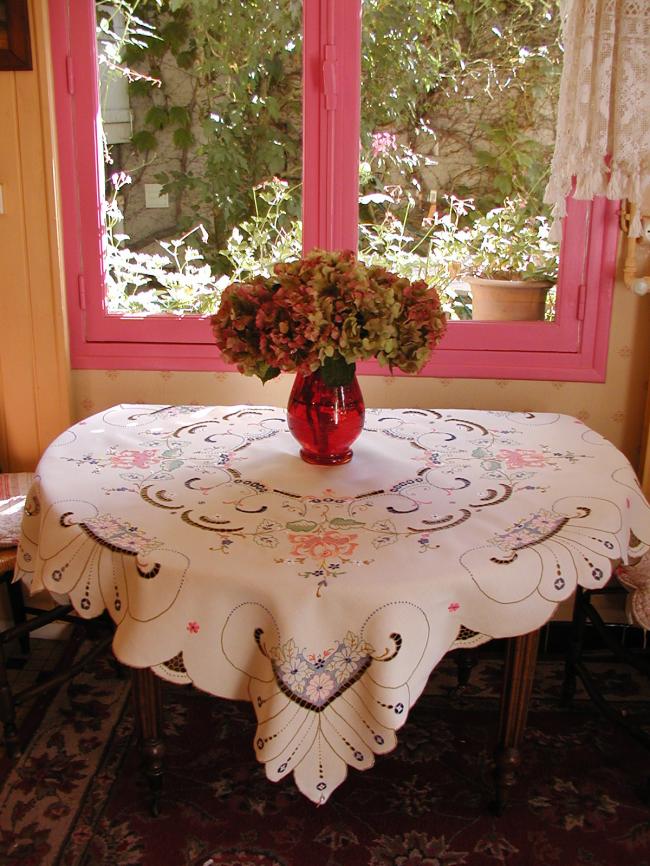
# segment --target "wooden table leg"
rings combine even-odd
[[[132,682],[136,729],[139,736],[145,774],[148,782],[151,799],[151,811],[154,816],[158,816],[163,777],[163,761],[165,749],[162,737],[162,693],[160,679],[148,668],[132,669]]]
[[[454,655],[457,668],[457,677],[458,691],[461,692],[469,683],[471,673],[478,661],[478,655],[475,649],[465,649],[459,648]]]
[[[539,638],[539,630],[513,638],[508,641],[505,663],[503,686],[500,708],[498,743],[496,755],[496,799],[495,806],[497,814],[501,814],[505,807],[509,790],[516,783],[516,773],[520,760],[519,748],[525,728],[536,663]]]
[[[561,704],[564,708],[570,706],[577,688],[577,673],[576,666],[580,661],[587,619],[585,608],[582,602],[584,592],[582,587],[578,586],[575,594],[569,647],[565,664],[565,672],[561,695]]]
[[[3,727],[4,743],[7,754],[11,758],[17,757],[21,751],[16,723],[15,704],[12,692],[8,680],[4,645],[0,641],[0,721]]]

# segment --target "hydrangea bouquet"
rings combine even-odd
[[[422,281],[411,282],[378,266],[366,267],[351,251],[329,252],[316,250],[294,262],[275,264],[271,277],[259,276],[248,282],[234,282],[223,290],[219,310],[210,318],[215,339],[224,358],[246,375],[257,375],[264,383],[282,372],[298,372],[306,375],[319,370],[324,383],[335,386],[348,384],[354,376],[356,362],[374,357],[389,369],[398,368],[407,373],[417,373],[424,366],[446,329],[446,319],[436,290]]]

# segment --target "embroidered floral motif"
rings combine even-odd
[[[338,556],[350,556],[358,546],[357,534],[343,534],[329,529],[318,533],[300,534],[289,533],[288,538],[292,545],[291,554],[295,556],[306,556],[318,559],[323,559]]]
[[[143,554],[148,553],[163,546],[162,542],[146,533],[141,529],[110,514],[104,513],[84,521],[82,525],[90,535],[100,542],[124,551]]]
[[[309,653],[304,649],[299,649],[293,639],[269,652],[275,676],[279,686],[286,695],[298,703],[319,712],[323,709],[337,696],[360,678],[372,661],[372,648],[358,636],[349,631],[343,640],[319,654]]]
[[[504,551],[509,552],[542,542],[556,534],[567,522],[568,518],[544,509],[542,509],[520,520],[514,524],[503,533],[495,534],[488,542]]]
[[[496,454],[496,458],[504,461],[508,469],[513,469],[527,467],[542,467],[548,462],[545,454],[541,452],[524,449],[516,449],[512,450],[504,449]]]
[[[189,621],[186,627],[188,632],[192,634],[198,633],[200,629],[200,624],[195,621]]]
[[[320,673],[311,677],[307,683],[305,690],[306,697],[312,704],[318,707],[322,706],[334,693],[336,689],[336,683],[329,673]]]
[[[157,449],[133,450],[126,449],[110,455],[110,463],[113,467],[124,468],[148,468],[152,465],[160,462],[160,458],[157,454]]]

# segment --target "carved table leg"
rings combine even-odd
[[[165,750],[162,738],[162,701],[160,681],[149,668],[132,670],[132,681],[136,728],[140,741],[145,774],[148,782],[151,796],[151,811],[154,816],[158,816],[163,777],[163,759]]]
[[[520,762],[519,746],[524,733],[537,656],[539,630],[508,640],[500,709],[498,744],[496,755],[496,799],[495,806],[497,814],[501,814],[506,805],[508,790],[515,784],[517,768]]]

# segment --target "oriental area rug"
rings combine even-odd
[[[455,690],[455,664],[445,658],[398,736],[398,747],[365,773],[353,772],[325,806],[318,808],[298,792],[291,778],[275,785],[269,782],[253,755],[254,714],[250,705],[216,699],[188,687],[166,687],[166,777],[160,817],[149,814],[129,698],[129,682],[104,657],[54,697],[23,756],[15,762],[4,761],[0,796],[0,866],[461,866],[617,866],[628,863],[650,866],[650,810],[639,795],[650,772],[650,754],[626,733],[604,721],[582,695],[569,710],[558,707],[563,668],[559,663],[541,661],[522,754],[522,768],[507,811],[500,818],[489,812],[502,662],[497,658],[480,660],[463,692]],[[643,693],[636,674],[604,662],[599,665],[608,696],[647,726],[650,721],[650,690]]]

